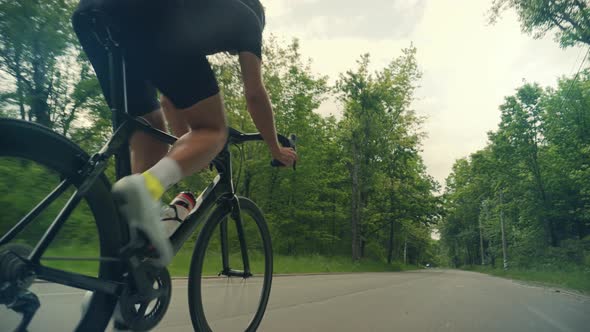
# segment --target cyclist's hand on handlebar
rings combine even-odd
[[[297,153],[291,148],[279,147],[279,149],[271,152],[273,158],[281,162],[284,166],[289,167],[293,166],[294,162],[299,159],[298,158]]]

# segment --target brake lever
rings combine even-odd
[[[288,139],[289,143],[289,147],[293,148],[294,151],[296,151],[296,145],[297,137],[295,134],[291,134]],[[284,167],[285,165],[281,162],[275,159],[274,158],[271,162],[271,166],[274,167]],[[294,161],[293,166],[293,170],[296,170],[296,161]]]

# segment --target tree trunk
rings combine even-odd
[[[500,212],[501,233],[502,241],[503,261],[503,267],[505,270],[508,269],[507,252],[506,240],[505,235],[505,234],[503,211],[501,207]],[[502,204],[502,193],[500,193],[500,204]]]
[[[39,55],[35,55],[33,62],[32,60],[33,78],[33,83],[34,87],[32,92],[31,111],[37,123],[44,125],[50,128],[52,127],[49,107],[47,103],[47,92],[44,87],[47,77],[46,78],[47,73],[45,72]],[[38,41],[33,41],[33,51],[40,55],[39,45]]]
[[[351,201],[351,225],[352,247],[352,258],[354,262],[360,259],[360,236],[359,232],[360,214],[360,158],[357,143],[353,141],[352,147],[353,159],[353,163],[351,166],[352,194]]]
[[[490,262],[492,267],[495,268],[495,254],[493,241],[490,239],[488,243],[488,250],[490,258]]]
[[[251,196],[251,186],[252,174],[247,168],[244,172],[244,196],[250,198]]]
[[[390,223],[390,229],[388,247],[388,254],[387,263],[390,264],[392,263],[393,257],[393,241],[394,231],[393,226],[394,228],[394,224],[393,219]]]
[[[394,236],[394,226],[395,220],[393,216],[395,209],[395,194],[393,189],[394,187],[392,183],[392,187],[388,190],[390,190],[390,196],[389,194],[390,202],[390,210],[389,210],[392,219],[390,225],[389,243],[388,256],[388,262],[390,265],[393,260],[393,256]],[[393,173],[390,169],[389,171],[389,175],[392,180],[394,177]]]
[[[547,215],[548,208],[550,209],[548,197],[547,197],[539,163],[538,158],[538,146],[535,144],[533,144],[533,151],[531,157],[531,170],[533,174],[538,191],[541,198],[542,206],[542,216],[544,224],[545,229],[551,246],[555,247],[559,245],[559,241],[556,233],[554,219]]]
[[[404,250],[403,254],[404,264],[407,264],[407,235],[404,241]]]
[[[20,114],[21,120],[26,120],[26,113],[25,109],[24,96],[22,84],[18,78],[17,81],[17,91],[19,107]]]
[[[337,203],[336,199],[336,195],[334,192],[333,197],[333,204],[331,232],[332,236],[331,245],[331,252],[332,256],[334,254],[336,250],[335,246],[336,232],[336,214],[337,208],[336,203]]]
[[[268,199],[269,203],[269,210],[272,210],[274,205],[275,200],[274,195],[274,189],[277,179],[277,171],[278,170],[275,169],[271,170],[271,175],[269,189],[269,195]]]
[[[481,218],[478,218],[479,226],[480,244],[480,248],[481,264],[482,266],[485,265],[484,253],[483,240],[483,235],[481,222]]]
[[[16,76],[16,81],[18,101],[20,114],[20,118],[23,120],[26,120],[25,99],[25,94],[24,87],[25,83],[23,81],[21,69],[20,52],[20,48],[15,56],[16,68],[15,67]]]

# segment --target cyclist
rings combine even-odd
[[[143,132],[137,132],[130,138],[131,162],[133,175],[123,178],[113,186],[113,193],[122,202],[119,208],[131,227],[142,231],[159,253],[158,263],[163,266],[169,263],[173,254],[171,246],[159,220],[159,201],[164,192],[183,178],[206,167],[224,146],[227,136],[227,122],[217,82],[206,55],[227,52],[238,55],[248,110],[255,124],[268,146],[273,157],[289,167],[298,157],[291,148],[282,148],[278,143],[271,104],[261,77],[261,55],[262,33],[265,23],[264,9],[258,0],[81,0],[73,19],[74,29],[95,70],[105,97],[110,106],[108,62],[107,53],[94,34],[91,24],[81,14],[91,10],[99,10],[108,14],[113,26],[111,33],[125,52],[128,110],[131,115],[140,116],[157,129],[165,130],[165,123],[161,106],[158,102],[156,88],[163,96],[162,100],[173,128],[184,128],[184,134],[171,148]]]

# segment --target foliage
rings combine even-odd
[[[75,84],[79,82],[72,55],[77,52],[74,42],[74,34],[70,26],[70,16],[76,2],[71,0],[31,0],[15,1],[1,0],[0,5],[0,71],[10,76],[15,82],[12,90],[3,94],[4,102],[17,107],[20,118],[32,120],[47,126],[60,128],[65,135],[70,124],[74,119],[76,109],[81,105],[73,101],[71,94],[80,94],[80,88]],[[82,96],[78,96],[78,101],[83,100]]]
[[[456,161],[448,180],[445,194],[446,216],[440,225],[442,240],[451,265],[480,264],[484,252],[483,261],[487,264],[497,265],[496,260],[502,257],[501,220],[505,221],[507,252],[510,265],[525,268],[557,268],[571,265],[588,266],[588,236],[590,232],[588,167],[590,140],[590,72],[584,71],[578,80],[565,78],[560,80],[557,89],[544,89],[535,84],[526,84],[517,89],[515,95],[507,97],[500,107],[502,118],[497,130],[490,133],[488,146],[467,158]]]
[[[531,34],[536,38],[543,37],[548,31],[555,31],[555,36],[563,48],[577,44],[582,43],[590,45],[590,6],[587,1],[581,0],[494,0],[491,11],[491,21],[494,22],[506,8],[511,8],[515,10],[519,17],[523,32]]]
[[[397,227],[406,245],[409,237],[412,244],[411,248],[423,253],[422,245],[428,242],[430,235],[426,230],[438,213],[433,194],[437,184],[426,174],[419,152],[422,134],[419,130],[421,122],[410,106],[420,73],[415,59],[416,51],[414,47],[402,50],[402,55],[394,60],[385,68],[374,73],[369,73],[370,58],[368,54],[363,55],[358,62],[358,68],[341,75],[336,85],[338,95],[345,108],[343,118],[340,124],[340,139],[343,144],[343,159],[351,179],[351,218],[352,252],[353,260],[365,256],[365,247],[378,257],[387,256],[391,261],[391,254],[386,255],[374,246],[366,246],[370,241],[387,242],[379,232],[386,226],[390,227],[388,249],[390,253],[393,249],[393,228]],[[418,261],[422,259],[418,255],[412,255]]]

